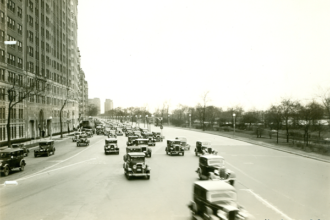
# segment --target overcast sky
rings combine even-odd
[[[167,100],[171,102],[171,109],[176,108],[179,103],[190,106],[194,106],[201,101],[201,94],[208,91],[213,105],[224,108],[240,105],[246,110],[254,108],[264,110],[284,97],[302,100],[314,98],[318,87],[330,87],[330,0],[282,0],[238,1],[218,0],[214,1],[174,0],[157,1],[103,0],[80,0],[78,7],[78,44],[81,54],[81,65],[86,75],[89,87],[89,98],[101,97],[102,113],[105,99],[112,99],[115,107],[141,107],[147,104],[151,112]]]

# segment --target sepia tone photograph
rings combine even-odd
[[[235,0],[169,0],[163,1],[139,0],[0,0],[0,220],[190,220],[328,220],[330,213],[330,1],[294,0]]]

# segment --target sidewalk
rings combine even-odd
[[[42,139],[36,139],[24,142],[19,142],[22,143],[23,143],[25,147],[30,148],[37,146],[39,142],[49,140],[54,140],[54,142],[60,142],[69,138],[72,138],[69,136],[73,134],[72,133],[70,134],[63,134],[63,138],[60,138],[60,135],[58,135],[52,136],[52,139],[49,138],[51,137],[40,138]],[[4,147],[0,147],[0,151],[1,149],[5,149],[8,147],[6,146],[2,146]]]
[[[266,143],[262,141],[259,141],[244,137],[240,137],[238,132],[235,136],[233,133],[226,132],[228,133],[226,133],[218,131],[203,131],[199,129],[179,127],[169,126],[171,127],[179,129],[189,130],[193,131],[206,133],[225,137],[245,142],[265,147],[280,151],[312,159],[325,162],[330,163],[330,155],[324,155],[312,152],[307,152],[303,150],[296,148],[283,145],[274,143],[275,144]]]

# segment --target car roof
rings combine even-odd
[[[7,148],[5,149],[4,149],[0,151],[1,153],[5,152],[9,152],[10,154],[10,152],[23,151],[23,149],[19,148]]]
[[[206,190],[210,191],[221,190],[229,190],[236,191],[234,187],[224,181],[218,180],[220,181],[197,181],[193,184],[199,186]]]
[[[40,143],[51,143],[55,141],[53,140],[47,140],[43,141],[38,142]]]
[[[115,138],[107,138],[104,140],[109,141],[117,141],[117,139]]]
[[[142,156],[145,157],[145,153],[141,152],[131,152],[133,153],[128,153],[128,155],[135,157],[135,156],[138,157]]]
[[[200,158],[213,159],[220,158],[221,159],[225,159],[223,157],[218,155],[211,154],[209,155],[201,155]]]

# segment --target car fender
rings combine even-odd
[[[226,173],[228,176],[228,178],[236,178],[236,174],[232,171],[228,169],[226,169]]]
[[[20,166],[22,163],[25,167],[26,165],[26,163],[24,159],[23,158],[20,162]]]

